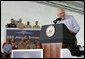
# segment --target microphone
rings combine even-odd
[[[62,19],[63,18],[58,18],[52,22],[55,24],[58,22],[56,21],[58,21]]]

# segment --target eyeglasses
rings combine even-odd
[[[63,13],[58,13],[60,14],[64,14],[66,12],[61,12]]]

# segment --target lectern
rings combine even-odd
[[[44,58],[60,58],[60,49],[63,48],[68,48],[66,47],[70,44],[73,44],[75,41],[75,36],[71,34],[69,30],[66,26],[67,25],[61,24],[52,24],[48,25],[43,25],[40,32],[40,42],[42,43],[42,47],[44,52],[43,51],[44,56],[43,54]]]

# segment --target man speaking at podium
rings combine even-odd
[[[60,17],[55,20],[54,21],[55,24],[63,24],[61,23],[65,24],[72,34],[75,35],[79,32],[80,28],[80,27],[72,15],[66,15],[64,9],[63,8],[59,8],[58,10],[57,8],[57,16]],[[78,45],[77,44],[77,38],[76,41],[74,44]]]

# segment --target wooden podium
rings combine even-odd
[[[64,24],[53,24],[49,25],[46,25],[42,26],[40,34],[40,42],[42,43],[42,47],[44,52],[42,53],[44,54],[43,57],[46,58],[60,58],[60,49],[64,48],[68,48],[66,47],[70,44],[73,44],[75,41],[75,36],[72,35],[68,29]]]

